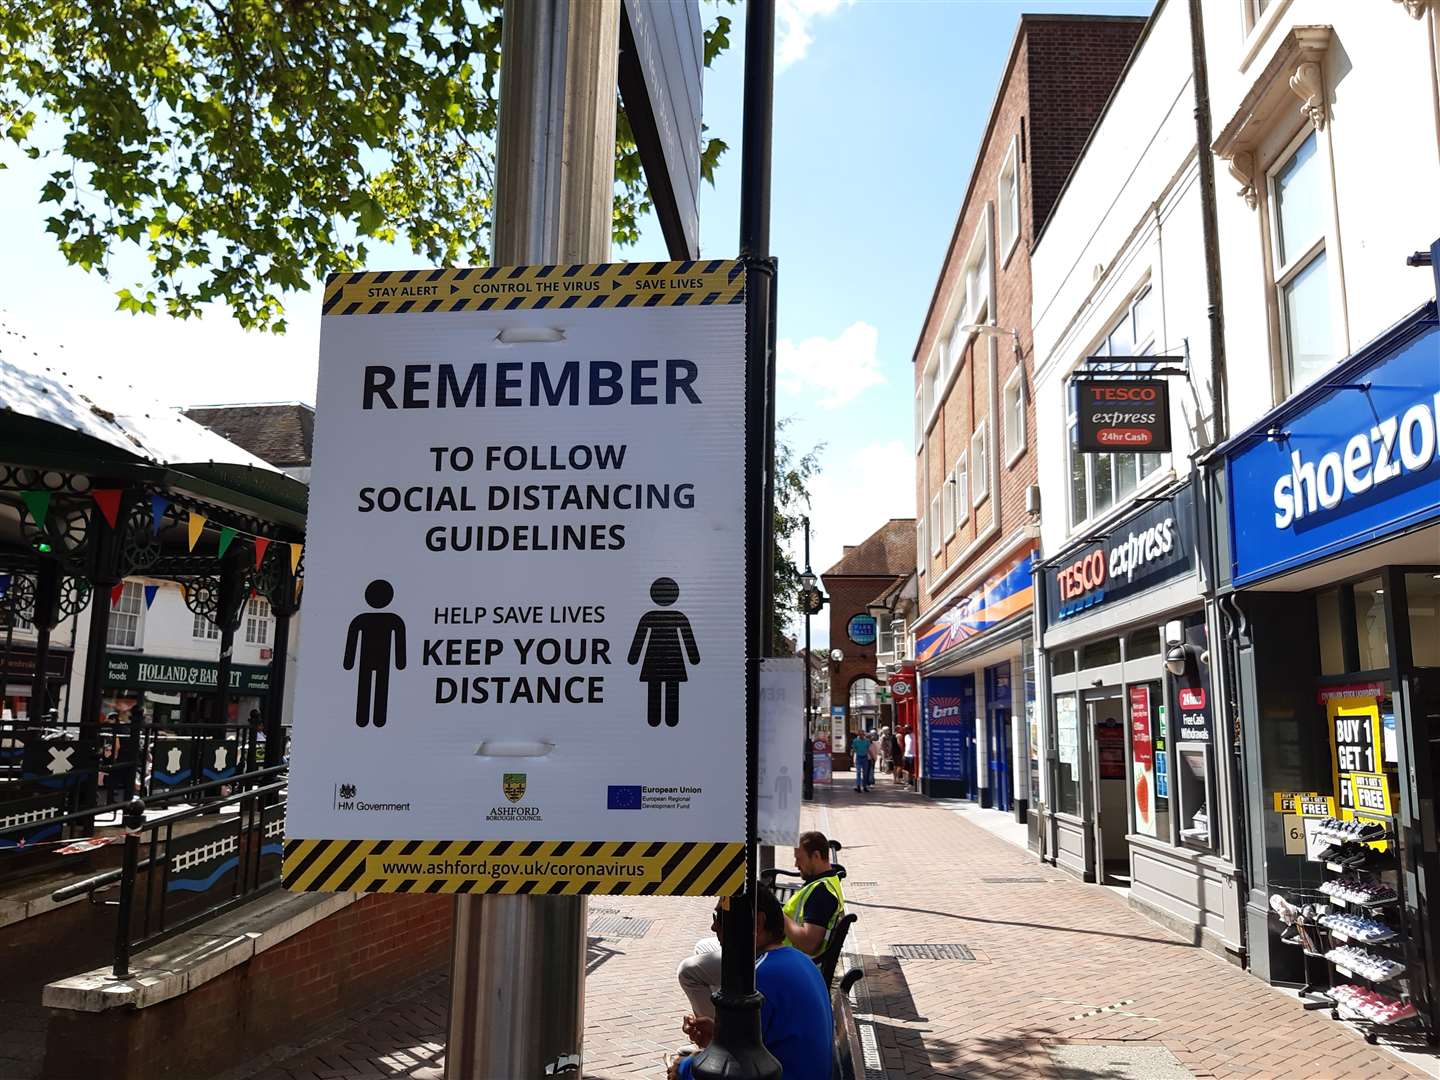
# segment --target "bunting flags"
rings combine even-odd
[[[145,606],[147,610],[151,607],[157,594],[159,589],[158,585],[151,584],[144,586],[144,596]]]
[[[292,575],[297,572],[304,546],[302,543],[296,543],[292,542],[289,544],[290,550],[290,563]]]
[[[90,493],[93,499],[100,510],[108,526],[113,530],[116,526],[122,493],[121,489],[93,489]]]
[[[123,581],[116,584],[111,591],[111,607],[115,607],[121,598],[124,590],[124,583]]]
[[[220,558],[224,557],[230,545],[233,541],[237,534],[237,530],[228,526],[223,526],[220,531],[218,553]]]
[[[152,532],[157,535],[163,522],[166,511],[170,505],[170,501],[164,495],[154,494],[150,499],[152,523]],[[193,550],[194,538],[192,537],[190,545]]]
[[[255,566],[258,571],[263,561],[265,553],[270,543],[270,540],[258,536],[253,539],[254,549]]]
[[[192,511],[188,516],[188,549],[193,552],[195,546],[204,529],[206,522],[205,517]]]
[[[20,495],[35,525],[42,527],[47,517],[51,499],[51,492],[43,490],[36,491],[22,491]]]

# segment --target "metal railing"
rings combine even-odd
[[[123,865],[54,890],[50,895],[57,903],[88,895],[92,902],[116,907],[115,943],[112,970],[117,979],[129,976],[131,954],[249,901],[279,886],[286,804],[287,766],[282,764],[185,787],[184,793],[199,800],[162,816],[146,819],[149,811],[167,808],[176,801],[176,790],[131,799],[123,808]],[[95,817],[115,812],[112,806],[84,809],[48,819],[58,825],[87,824],[93,832]],[[17,825],[0,829],[0,839],[26,827]],[[230,805],[239,807],[235,814],[223,813]],[[119,890],[113,900],[103,895],[111,890]],[[207,823],[203,815],[219,815]]]

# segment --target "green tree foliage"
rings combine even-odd
[[[404,243],[432,264],[486,264],[489,254],[501,33],[500,0],[93,0],[7,0],[0,4],[0,132],[30,156],[54,164],[39,198],[51,211],[46,224],[69,263],[108,277],[116,250],[133,246],[149,259],[149,273],[118,293],[122,310],[190,317],[211,301],[225,303],[244,326],[284,331],[281,295],[334,272],[363,268],[375,241]],[[649,205],[635,143],[621,110],[616,151],[615,241],[634,242],[639,218]],[[728,45],[729,20],[721,16],[705,35],[706,64]],[[710,137],[702,153],[703,173],[709,180],[726,144]]]
[[[774,597],[775,613],[772,648],[774,655],[787,655],[793,652],[793,642],[785,641],[785,634],[792,619],[796,618],[802,566],[798,566],[789,553],[791,542],[803,529],[803,523],[810,510],[809,483],[820,470],[819,459],[823,443],[799,456],[784,437],[788,419],[781,419],[778,424],[775,452],[774,553]]]

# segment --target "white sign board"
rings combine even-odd
[[[760,843],[794,847],[798,842],[801,789],[804,773],[804,755],[805,739],[803,701],[804,661],[798,658],[765,658],[761,663],[759,690],[759,739],[757,749],[757,830]]]
[[[708,262],[373,273],[335,276],[326,289],[317,408],[285,863],[286,886],[299,890],[612,892],[710,894],[734,891],[743,877],[745,797],[744,526],[744,276],[737,264]]]

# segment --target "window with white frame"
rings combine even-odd
[[[956,322],[969,323],[981,323],[988,317],[990,266],[989,228],[988,209],[982,217],[980,229],[967,256],[964,274],[965,300],[964,313]]]
[[[943,544],[942,515],[941,507],[942,497],[938,492],[931,500],[929,512],[929,518],[931,525],[931,554],[936,557],[940,554]]]
[[[923,513],[917,521],[916,530],[917,573],[921,575],[925,575],[928,563],[927,552],[927,518]]]
[[[941,507],[942,535],[947,542],[953,536],[957,525],[954,512],[954,488],[955,478],[953,473],[947,476],[942,492]]]
[[[197,613],[193,615],[192,628],[192,635],[195,639],[204,640],[213,640],[219,638],[220,632],[217,624],[202,614]]]
[[[1160,468],[1163,456],[1158,453],[1081,453],[1078,449],[1076,399],[1072,382],[1067,387],[1067,427],[1070,462],[1070,523],[1073,528],[1090,519],[1102,515],[1129,496],[1143,480]],[[1144,356],[1155,352],[1155,294],[1148,284],[1129,304],[1090,355],[1111,357]],[[1138,371],[1152,367],[1154,363],[1138,360],[1130,365],[1106,365],[1106,372]]]
[[[1025,410],[1025,393],[1023,368],[1019,364],[1005,384],[1002,401],[1006,456],[1007,465],[1013,465],[1024,451],[1026,443]]]
[[[972,501],[974,505],[979,505],[989,493],[990,445],[988,420],[982,420],[972,435],[969,452],[970,460],[974,464],[972,488]]]
[[[247,644],[264,646],[270,644],[272,621],[269,602],[259,597],[250,599],[247,605],[245,628],[245,640]]]
[[[915,448],[917,453],[923,448],[924,442],[926,414],[924,406],[922,389],[917,389],[914,405],[914,418]]]
[[[1011,147],[998,178],[997,202],[998,212],[999,257],[1003,265],[1018,238],[1020,210],[1017,161],[1018,139],[1012,139]]]
[[[970,509],[968,482],[967,454],[963,451],[956,460],[954,475],[955,479],[954,498],[955,509],[954,511],[957,528],[968,518]]]
[[[1327,240],[1329,189],[1316,131],[1308,125],[1304,132],[1281,158],[1268,176],[1268,199],[1272,252],[1273,278],[1279,325],[1282,366],[1289,394],[1313,382],[1335,360],[1335,340]]]
[[[122,649],[140,649],[143,643],[144,591],[141,583],[127,581],[123,585],[119,600],[112,605],[107,635],[107,646]]]

